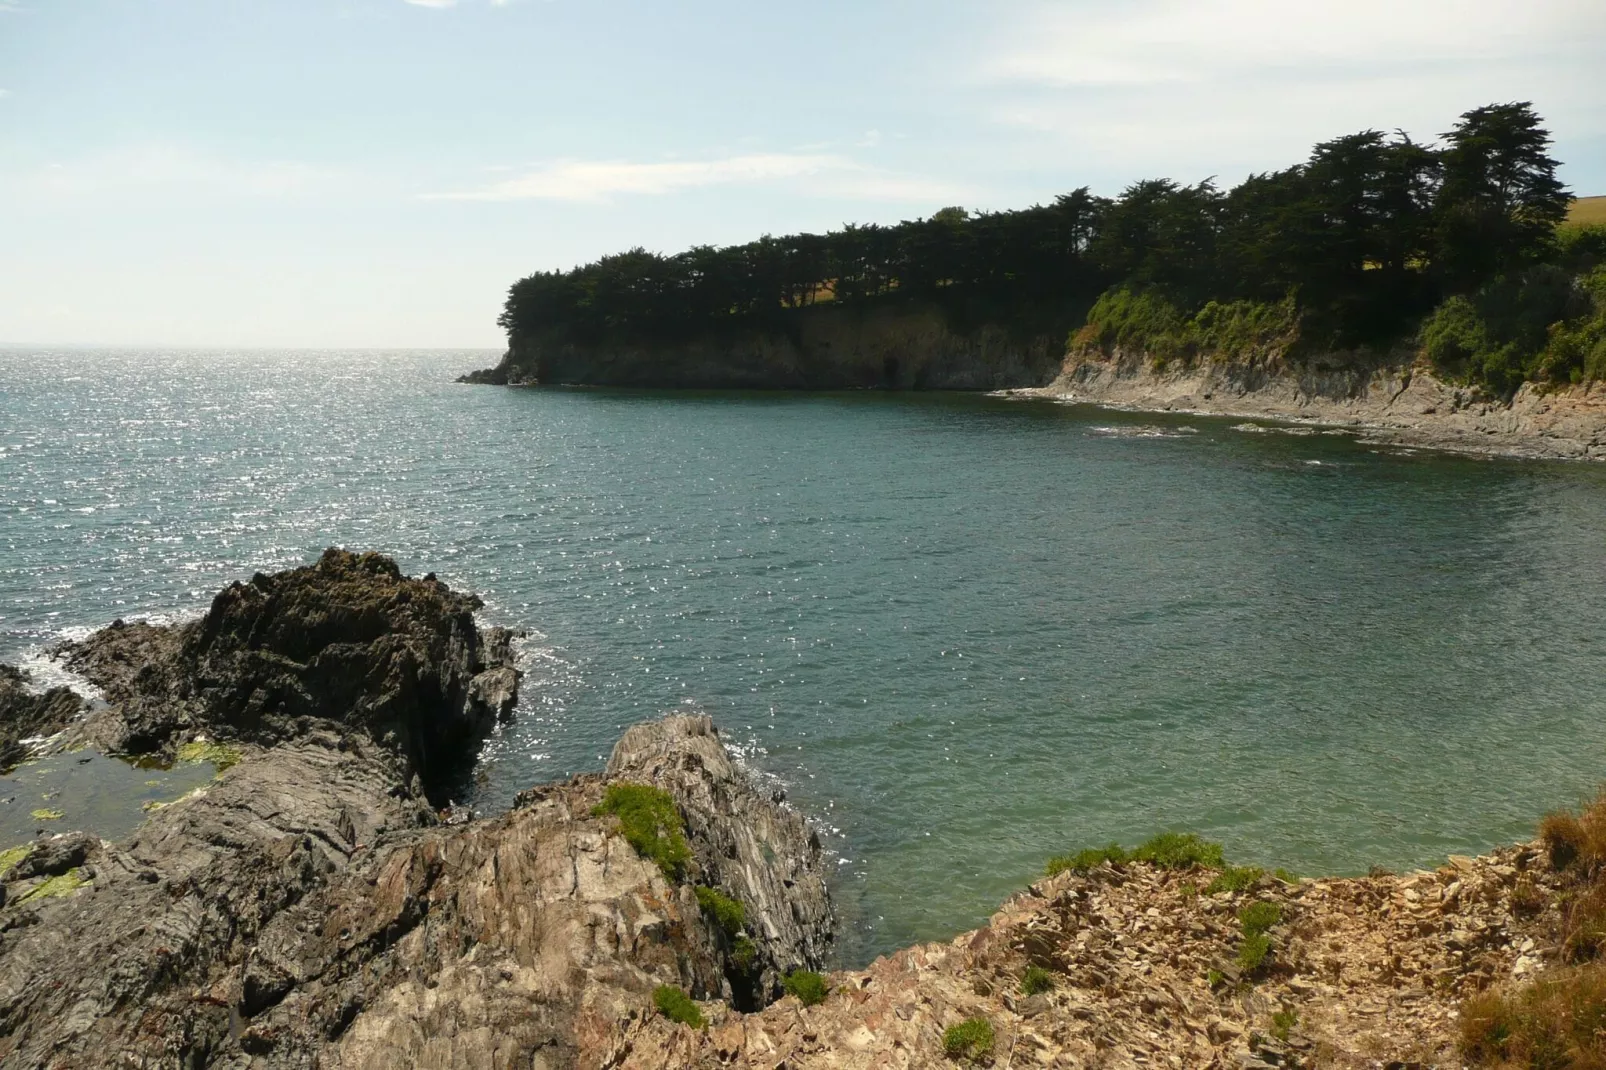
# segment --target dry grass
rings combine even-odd
[[[1606,196],[1576,198],[1572,203],[1566,221],[1566,225],[1578,225],[1582,226],[1606,224]]]
[[[1461,1052],[1471,1065],[1522,1070],[1606,1070],[1606,793],[1605,789],[1577,813],[1559,812],[1546,815],[1538,829],[1554,869],[1571,878],[1571,886],[1563,895],[1559,943],[1565,966],[1525,986],[1485,991],[1465,1002],[1461,1009]],[[1519,904],[1514,890],[1512,906],[1520,912],[1530,904]]]

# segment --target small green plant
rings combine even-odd
[[[1272,1033],[1280,1042],[1287,1043],[1291,1031],[1298,1023],[1298,1013],[1292,1009],[1285,1009],[1274,1013],[1272,1017]]]
[[[946,1030],[943,1036],[943,1047],[946,1054],[952,1057],[978,1061],[990,1053],[994,1045],[995,1035],[993,1027],[987,1019],[978,1017],[969,1019]]]
[[[697,886],[694,891],[702,913],[716,921],[720,928],[733,938],[745,928],[745,909],[740,902],[723,894],[716,889],[705,886]]]
[[[690,1026],[695,1029],[704,1028],[705,1020],[698,1005],[679,987],[671,985],[660,985],[654,990],[653,997],[654,1007],[672,1021]]]
[[[603,800],[593,811],[594,816],[611,815],[618,819],[622,835],[640,856],[655,863],[670,881],[679,881],[692,857],[685,840],[683,820],[672,797],[667,792],[650,786],[630,783],[610,784]]]
[[[1104,847],[1084,849],[1074,853],[1052,857],[1047,863],[1046,875],[1051,877],[1067,871],[1086,873],[1107,861],[1116,864],[1124,863],[1127,859],[1126,853],[1118,843],[1113,842]]]
[[[1205,894],[1213,895],[1223,891],[1237,893],[1249,889],[1265,872],[1257,867],[1239,867],[1227,865],[1205,889]]]
[[[1035,965],[1029,965],[1021,977],[1020,989],[1023,994],[1030,996],[1046,992],[1055,987],[1055,980],[1053,974],[1045,968]]]
[[[1220,869],[1226,866],[1220,844],[1203,840],[1195,834],[1171,832],[1157,835],[1135,849],[1130,856],[1133,861],[1145,862],[1167,869],[1185,869],[1197,867]]]
[[[1208,986],[1212,989],[1219,987],[1225,982],[1225,976],[1220,969],[1212,968],[1207,971],[1207,980]]]
[[[821,974],[812,971],[800,969],[786,974],[783,980],[783,988],[789,994],[794,996],[805,1006],[814,1006],[823,1002],[830,990]]]
[[[1275,903],[1257,902],[1245,907],[1239,914],[1240,928],[1243,936],[1238,955],[1238,963],[1247,974],[1258,970],[1266,963],[1271,951],[1271,941],[1266,932],[1281,920],[1281,910]]]
[[[41,808],[32,810],[30,816],[36,820],[46,821],[47,820],[60,820],[65,816],[64,812],[58,809],[48,808]]]
[[[742,974],[750,973],[756,960],[758,949],[756,944],[744,933],[736,937],[733,943],[731,958],[733,963]]]
[[[1299,876],[1294,872],[1282,867],[1278,867],[1273,872],[1273,876],[1278,880],[1286,884],[1298,884],[1300,880]]]

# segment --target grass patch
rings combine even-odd
[[[1051,858],[1046,867],[1047,876],[1055,876],[1068,870],[1085,873],[1105,862],[1120,864],[1131,862],[1143,862],[1167,869],[1187,869],[1197,867],[1221,869],[1226,867],[1220,844],[1200,839],[1196,834],[1168,832],[1154,836],[1130,852],[1113,842],[1102,848],[1091,848]]]
[[[1113,842],[1103,848],[1089,848],[1070,854],[1055,856],[1048,861],[1045,874],[1051,877],[1067,871],[1086,873],[1107,861],[1116,864],[1122,864],[1129,858],[1123,848],[1117,843]]]
[[[661,1013],[672,1021],[690,1026],[695,1029],[702,1029],[706,1023],[699,1006],[678,986],[669,985],[660,985],[653,992],[653,1005]]]
[[[40,899],[62,897],[70,895],[87,882],[82,876],[78,868],[74,867],[59,875],[48,878],[18,901],[24,903]]]
[[[32,844],[24,844],[0,852],[0,880],[30,854],[32,850]]]
[[[1055,987],[1055,981],[1052,973],[1043,967],[1032,965],[1025,970],[1020,983],[1020,991],[1027,996],[1037,995],[1049,991]]]
[[[1223,891],[1235,893],[1244,891],[1254,885],[1265,872],[1257,867],[1238,867],[1227,865],[1205,889],[1205,894],[1212,895]]]
[[[666,791],[645,785],[626,783],[616,783],[609,786],[603,801],[592,811],[595,816],[612,815],[618,819],[621,833],[641,857],[655,863],[670,881],[679,881],[691,859],[691,852],[685,841],[683,820],[672,797]]]
[[[1486,991],[1467,1000],[1461,1008],[1460,1054],[1472,1065],[1534,1070],[1591,1069],[1606,1066],[1606,971],[1596,964],[1552,975],[1514,992]]]
[[[1262,901],[1247,906],[1238,914],[1242,938],[1238,955],[1238,963],[1246,974],[1256,972],[1265,966],[1271,955],[1272,945],[1267,932],[1281,920],[1281,909],[1276,904]]]
[[[1278,867],[1273,871],[1273,875],[1277,880],[1290,885],[1298,884],[1300,880],[1299,876],[1294,872],[1282,867]]]
[[[943,1049],[948,1056],[978,1061],[990,1054],[995,1042],[994,1028],[987,1019],[978,1017],[966,1020],[945,1030],[943,1037]]]
[[[1290,1033],[1298,1023],[1298,1013],[1291,1009],[1285,1009],[1274,1013],[1272,1017],[1272,1033],[1280,1042],[1287,1043]]]
[[[64,812],[58,809],[48,808],[39,808],[31,811],[30,816],[35,819],[43,821],[60,820],[65,816]]]
[[[242,760],[242,754],[238,749],[219,743],[198,740],[180,746],[178,752],[179,761],[187,763],[210,763],[214,765],[219,776]]]
[[[813,971],[799,969],[788,973],[783,980],[783,988],[787,993],[796,997],[805,1006],[815,1006],[824,1001],[829,992],[829,988],[823,976]]]

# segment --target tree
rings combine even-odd
[[[1542,258],[1553,247],[1555,228],[1565,219],[1571,196],[1556,175],[1557,163],[1547,152],[1552,139],[1529,102],[1490,105],[1467,112],[1445,137],[1447,144],[1441,155],[1443,177],[1436,206],[1436,267],[1451,293],[1471,292],[1485,282]]]

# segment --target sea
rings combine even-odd
[[[1372,445],[1337,430],[957,394],[700,392],[470,387],[453,378],[498,359],[487,351],[251,351],[43,349],[0,348],[0,659],[30,666],[41,685],[63,679],[48,647],[119,618],[190,619],[229,581],[310,562],[328,545],[379,550],[485,599],[484,621],[520,629],[525,685],[516,720],[487,742],[465,804],[494,814],[526,786],[601,767],[623,726],[673,710],[706,710],[743,764],[816,824],[842,922],[843,965],[975,926],[1065,850],[1188,830],[1222,843],[1231,860],[1315,875],[1426,867],[1528,836],[1545,811],[1578,802],[1606,779],[1606,466],[1477,458]],[[132,772],[97,778],[91,761],[47,793],[63,828],[105,811],[94,794],[170,790]]]

